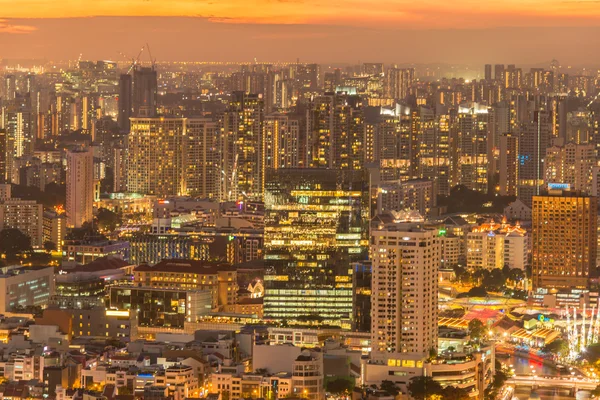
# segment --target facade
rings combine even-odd
[[[488,108],[483,105],[476,103],[470,103],[459,106],[454,135],[458,141],[459,164],[458,165],[460,179],[460,183],[470,189],[484,192],[488,192],[488,159],[487,140],[488,128],[487,124],[488,120]]]
[[[221,164],[220,155],[218,147],[218,124],[210,119],[206,118],[191,118],[186,120],[186,134],[187,138],[186,147],[186,193],[200,198],[215,199],[219,197],[221,174],[220,166]]]
[[[377,213],[381,213],[389,211],[416,210],[422,215],[426,216],[430,214],[436,203],[433,181],[422,179],[415,179],[406,181],[383,182],[379,185],[378,190]]]
[[[185,131],[185,118],[165,118],[131,118],[131,130],[128,136],[128,149],[129,155],[127,169],[127,188],[130,192],[160,196],[181,195],[186,194],[186,157],[187,153],[182,150],[186,148],[187,138]]]
[[[56,244],[56,251],[62,252],[67,229],[66,224],[66,215],[57,213],[53,211],[45,211],[43,214],[43,244],[50,242]]]
[[[367,221],[369,213],[368,192],[368,181],[364,172],[316,169],[280,169],[272,172],[266,184],[265,197],[265,264],[267,271],[265,278],[265,295],[264,310],[267,317],[279,319],[307,316],[317,316],[339,323],[343,320],[349,325],[352,314],[352,282],[348,271],[352,262],[363,260],[366,252],[368,229]]]
[[[371,236],[371,252],[373,280],[371,301],[372,305],[371,318],[372,322],[371,331],[372,359],[379,360],[402,359],[406,356],[422,359],[426,358],[430,350],[437,348],[437,277],[442,254],[442,241],[437,229],[430,229],[414,223],[392,222],[372,227]]]
[[[237,301],[237,292],[239,288],[237,284],[237,271],[227,264],[221,264],[203,261],[198,261],[179,259],[169,259],[161,262],[153,266],[141,265],[134,270],[134,283],[147,288],[158,288],[208,291],[211,295],[211,309],[232,310]]]
[[[319,352],[312,352],[305,350],[297,357],[292,366],[292,395],[312,400],[321,400],[325,399],[324,384],[323,354]]]
[[[518,159],[519,153],[518,139],[517,135],[507,133],[500,136],[499,141],[500,145],[499,166],[499,193],[504,196],[508,195],[515,196],[517,195],[517,191],[519,179],[518,173],[519,169]]]
[[[521,228],[519,224],[511,225],[504,219],[500,224],[493,221],[473,227],[472,231],[467,234],[467,267],[475,269],[486,269],[490,270],[498,268],[501,269],[505,266],[512,268],[524,269],[528,262],[528,257],[530,250],[530,238],[525,229]]]
[[[42,248],[43,244],[43,205],[37,203],[33,200],[24,200],[13,198],[0,202],[0,230],[12,228],[17,229],[26,235],[30,237],[32,247],[37,248]]]
[[[160,327],[182,329],[186,322],[194,322],[212,310],[212,296],[208,290],[154,288],[150,287],[128,287],[112,286],[110,290],[110,307],[116,309],[120,312],[128,312],[132,310],[137,313],[136,318],[139,327]]]
[[[546,150],[545,167],[545,184],[560,183],[564,183],[569,184],[572,190],[581,191],[588,194],[592,194],[593,184],[593,169],[597,164],[596,159],[595,148],[593,144],[579,144],[569,143],[563,146],[552,146]]]
[[[67,193],[66,200],[67,226],[76,228],[80,228],[84,223],[92,221],[93,217],[94,185],[93,164],[93,152],[91,148],[81,150],[74,150],[67,153]]]
[[[54,271],[54,267],[4,267],[0,276],[0,293],[6,294],[0,297],[0,310],[3,312],[13,312],[17,310],[23,309],[28,306],[37,306],[42,307],[47,305],[55,290]]]
[[[532,220],[532,281],[534,289],[543,288],[569,289],[582,288],[588,288],[588,281],[591,271],[596,267],[597,239],[597,210],[598,202],[597,198],[575,193],[554,190],[545,195],[533,197]]]
[[[74,261],[81,264],[87,264],[99,258],[107,256],[116,256],[126,261],[129,261],[130,249],[130,243],[123,241],[102,241],[98,242],[69,242],[64,245],[66,252],[66,261]]]

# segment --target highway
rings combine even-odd
[[[585,378],[579,379],[556,377],[540,377],[526,376],[520,375],[522,376],[515,376],[507,380],[507,384],[518,386],[522,385],[533,386],[556,387],[570,389],[575,387],[579,390],[593,390],[598,386],[598,382]]]

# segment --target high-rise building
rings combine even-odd
[[[460,172],[460,184],[464,185],[470,189],[484,192],[488,192],[488,152],[487,148],[488,128],[488,108],[477,103],[468,103],[459,107],[454,126],[455,131],[454,135],[458,141],[458,145],[459,163],[458,168]]]
[[[8,145],[9,145],[8,135],[4,129],[0,129],[0,183],[5,183],[9,182],[10,171],[11,167],[9,162],[10,152]]]
[[[391,68],[387,70],[386,83],[386,93],[388,98],[392,98],[398,100],[405,100],[409,93],[414,80],[414,68]]]
[[[281,113],[274,113],[265,117],[263,128],[263,139],[262,166],[263,170],[285,168],[296,168],[300,167],[300,147],[305,146],[300,141],[301,120],[297,116]]]
[[[26,235],[30,237],[32,247],[37,248],[41,248],[43,244],[43,230],[42,226],[43,220],[43,205],[38,203],[34,200],[23,200],[16,198],[12,198],[0,203],[0,230],[12,228],[17,229]]]
[[[581,191],[588,194],[592,194],[593,174],[593,169],[596,164],[596,156],[593,144],[579,144],[569,143],[564,146],[555,146],[549,147],[546,151],[545,161],[544,165],[545,171],[545,182],[547,185],[553,183],[564,183],[569,184],[571,189],[577,191]]]
[[[484,67],[484,79],[489,82],[492,80],[492,65],[490,64],[486,64]]]
[[[120,131],[128,132],[130,128],[130,118],[132,115],[132,77],[129,73],[120,75],[119,84],[118,113],[118,123]]]
[[[62,252],[63,246],[63,242],[66,236],[66,216],[53,211],[47,211],[43,213],[43,244],[50,242],[55,244],[57,251]]]
[[[499,82],[503,83],[505,79],[504,80],[505,72],[505,66],[502,64],[496,64],[494,67],[494,79],[498,82]]]
[[[431,349],[437,349],[437,293],[438,289],[437,278],[438,270],[441,260],[441,239],[437,229],[430,229],[417,222],[407,222],[399,220],[400,215],[392,214],[390,221],[376,221],[372,227],[370,255],[372,260],[372,291],[371,332],[372,358],[386,361],[399,359],[412,358],[412,366],[415,367],[415,360],[422,360],[427,357]]]
[[[291,319],[301,317],[319,317],[327,321],[350,328],[352,316],[352,279],[349,273],[352,263],[365,259],[368,240],[369,194],[369,181],[364,171],[321,169],[280,169],[270,171],[265,188],[265,261],[266,265],[264,315],[276,319]]]
[[[16,79],[15,75],[9,74],[4,76],[4,96],[7,100],[11,100],[15,99],[17,92],[16,83]]]
[[[364,146],[364,135],[365,123],[362,102],[360,96],[341,94],[328,93],[324,95],[315,97],[309,107],[307,118],[307,137],[308,141],[307,158],[307,164],[314,168],[359,169],[363,168],[365,155]]]
[[[262,195],[264,172],[261,167],[262,135],[262,128],[264,116],[263,100],[260,96],[243,92],[233,92],[227,109],[221,116],[219,122],[219,149],[222,165],[221,200],[260,199]]]
[[[500,153],[499,157],[500,163],[499,174],[499,194],[505,196],[509,195],[512,196],[517,196],[519,164],[519,155],[518,138],[515,134],[507,133],[500,136]]]
[[[152,117],[156,116],[157,110],[157,97],[158,93],[157,72],[154,67],[136,67],[133,72],[132,91],[132,97],[133,117]]]
[[[411,175],[411,160],[414,159],[411,152],[412,115],[409,108],[404,106],[396,105],[394,109],[382,108],[378,120],[373,122],[374,161],[378,163],[382,181],[395,180],[407,180],[415,177]]]
[[[113,192],[127,192],[127,151],[122,147],[117,146],[112,149],[113,153],[112,161],[113,161],[112,167],[113,177]]]
[[[187,138],[185,134],[186,122],[185,118],[131,118],[131,129],[128,140],[127,188],[129,192],[161,196],[176,195],[182,195],[186,193],[186,159],[187,153],[183,150],[186,148]]]
[[[597,216],[598,198],[586,195],[554,189],[551,187],[548,194],[533,196],[532,215],[532,278],[533,288],[564,289],[587,288],[590,274],[596,266],[597,240]]]
[[[94,185],[95,187],[94,174],[93,151],[91,148],[71,150],[67,154],[66,200],[67,226],[77,228],[81,227],[84,223],[92,221],[93,217]]]
[[[533,196],[540,194],[544,183],[544,173],[545,169],[544,164],[546,150],[550,145],[552,131],[550,121],[549,114],[544,111],[540,110],[533,113],[533,118],[523,124],[520,128],[518,140],[519,148],[519,169],[518,174],[519,184],[517,192],[519,197],[526,205],[530,206]]]
[[[187,150],[186,161],[186,189],[188,194],[205,198],[216,199],[219,195],[221,175],[220,165],[221,165],[220,155],[218,149],[218,127],[217,123],[207,118],[191,118],[186,120],[186,134],[187,140],[185,145]]]

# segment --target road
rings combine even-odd
[[[579,390],[594,390],[598,384],[597,382],[585,378],[581,379],[564,378],[558,377],[551,378],[539,377],[516,375],[505,382],[508,384],[519,386],[532,386],[569,389],[575,387]]]

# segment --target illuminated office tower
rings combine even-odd
[[[321,96],[316,96],[311,102],[307,113],[308,163],[311,167],[318,168],[353,169],[357,170],[363,168],[365,155],[364,146],[365,123],[361,97],[352,95],[328,93]]]
[[[477,103],[467,103],[459,107],[453,129],[455,129],[454,135],[458,142],[459,177],[460,183],[470,189],[484,192],[488,192],[488,161],[487,157],[488,119],[488,108]]]
[[[84,223],[92,221],[93,217],[94,186],[93,163],[93,151],[91,148],[68,151],[67,157],[66,196],[67,227],[80,228]]]
[[[437,229],[429,229],[420,222],[406,222],[400,213],[393,213],[387,221],[382,219],[388,215],[376,217],[373,222],[371,233],[370,257],[372,261],[371,332],[372,359],[379,360],[413,359],[411,364],[397,366],[415,366],[415,362],[422,362],[432,349],[437,350],[437,323],[438,309],[437,302],[438,282],[437,278],[438,270],[441,261],[442,241]]]
[[[409,108],[398,104],[393,108],[381,108],[379,119],[374,126],[374,149],[375,161],[379,163],[380,169],[381,180],[385,181],[392,180],[407,180],[413,178],[411,174],[411,148],[412,116]]]
[[[561,289],[587,288],[590,274],[596,267],[597,239],[597,214],[598,198],[571,192],[567,192],[560,190],[549,190],[548,194],[533,197],[532,216],[532,280],[534,288]]]
[[[363,75],[382,75],[384,72],[384,64],[382,63],[363,63],[362,66],[362,71],[361,71]]]
[[[492,65],[490,64],[486,64],[484,67],[484,77],[485,81],[490,82],[492,79]]]
[[[581,191],[588,194],[592,193],[592,182],[593,169],[596,164],[596,154],[593,144],[580,144],[569,143],[564,146],[555,146],[549,147],[546,151],[545,161],[544,165],[545,171],[545,180],[546,184],[557,183],[564,183],[569,184],[572,190]]]
[[[565,143],[584,144],[593,142],[593,126],[592,117],[593,113],[589,111],[578,110],[566,113],[566,136]]]
[[[301,125],[299,117],[284,113],[275,113],[266,116],[263,126],[263,135],[262,168],[264,172],[269,169],[292,168],[296,168],[300,166],[300,147],[303,143],[300,142],[300,129]]]
[[[128,132],[130,128],[130,119],[132,112],[132,76],[129,74],[121,74],[119,81],[118,113],[118,123],[120,131]]]
[[[133,117],[154,117],[157,112],[157,98],[158,92],[157,77],[157,73],[154,67],[136,67],[133,72],[132,91],[132,97]]]
[[[531,205],[532,197],[540,194],[544,183],[544,176],[545,172],[544,161],[546,153],[546,149],[550,146],[552,131],[549,114],[545,111],[539,110],[534,112],[531,120],[521,125],[518,135],[519,151],[519,166],[518,177],[519,179],[518,196],[527,206]]]
[[[15,75],[9,74],[4,76],[4,95],[6,100],[12,100],[16,98],[17,91],[16,84],[16,79]]]
[[[422,106],[418,108],[418,113],[413,113],[413,132],[412,141],[417,144],[411,147],[412,156],[410,165],[417,164],[417,170],[416,174],[419,178],[429,180],[433,183],[433,194],[434,198],[438,194],[449,194],[453,173],[452,169],[455,162],[450,136],[449,115],[443,114],[436,116],[434,110],[428,107]]]
[[[390,68],[387,70],[386,83],[386,93],[387,97],[399,100],[404,100],[409,95],[411,86],[413,85],[414,79],[414,68]]]
[[[261,199],[264,175],[261,168],[262,130],[264,115],[263,100],[259,96],[238,91],[233,93],[228,108],[219,118],[219,149],[221,156],[222,169],[221,184],[221,201],[235,201],[245,199]]]
[[[513,65],[508,65],[505,71],[505,88],[517,89],[521,87],[522,83],[522,68],[517,68]]]
[[[290,319],[301,317],[319,317],[329,322],[349,328],[352,315],[352,279],[349,273],[352,263],[365,259],[368,243],[369,181],[366,172],[360,171],[306,168],[270,170],[265,188],[265,221],[264,238],[266,274],[265,285],[264,314],[267,318]]]
[[[549,120],[551,124],[552,133],[552,139],[561,139],[566,142],[567,140],[567,96],[558,94],[549,98],[548,101],[547,109],[549,113]]]
[[[191,118],[186,120],[186,135],[187,139],[186,144],[187,151],[186,160],[186,171],[187,175],[186,182],[187,194],[194,196],[213,199],[218,198],[221,175],[220,164],[220,155],[218,151],[218,126],[216,122],[206,118]]]
[[[128,136],[127,188],[129,192],[159,196],[182,195],[186,193],[186,148],[187,138],[185,134],[185,118],[164,118],[131,118],[131,130]]]
[[[124,147],[117,146],[112,149],[112,160],[113,182],[113,187],[112,191],[115,193],[120,192],[127,192],[127,151]]]
[[[99,101],[99,95],[96,93],[87,93],[81,97],[81,128],[87,132],[88,134],[92,134],[92,128],[94,123],[98,120],[100,108]]]
[[[7,133],[4,129],[0,129],[0,184],[4,184],[10,182],[9,177],[10,165],[9,160],[9,142]]]
[[[11,102],[6,108],[5,113],[5,128],[7,133],[13,142],[12,152],[13,157],[20,157],[32,154],[35,145],[36,133],[34,129],[33,116],[31,112],[26,99],[20,97]]]
[[[500,135],[499,164],[499,194],[505,196],[509,195],[512,196],[517,196],[519,164],[519,152],[518,139],[517,135],[509,133]]]

